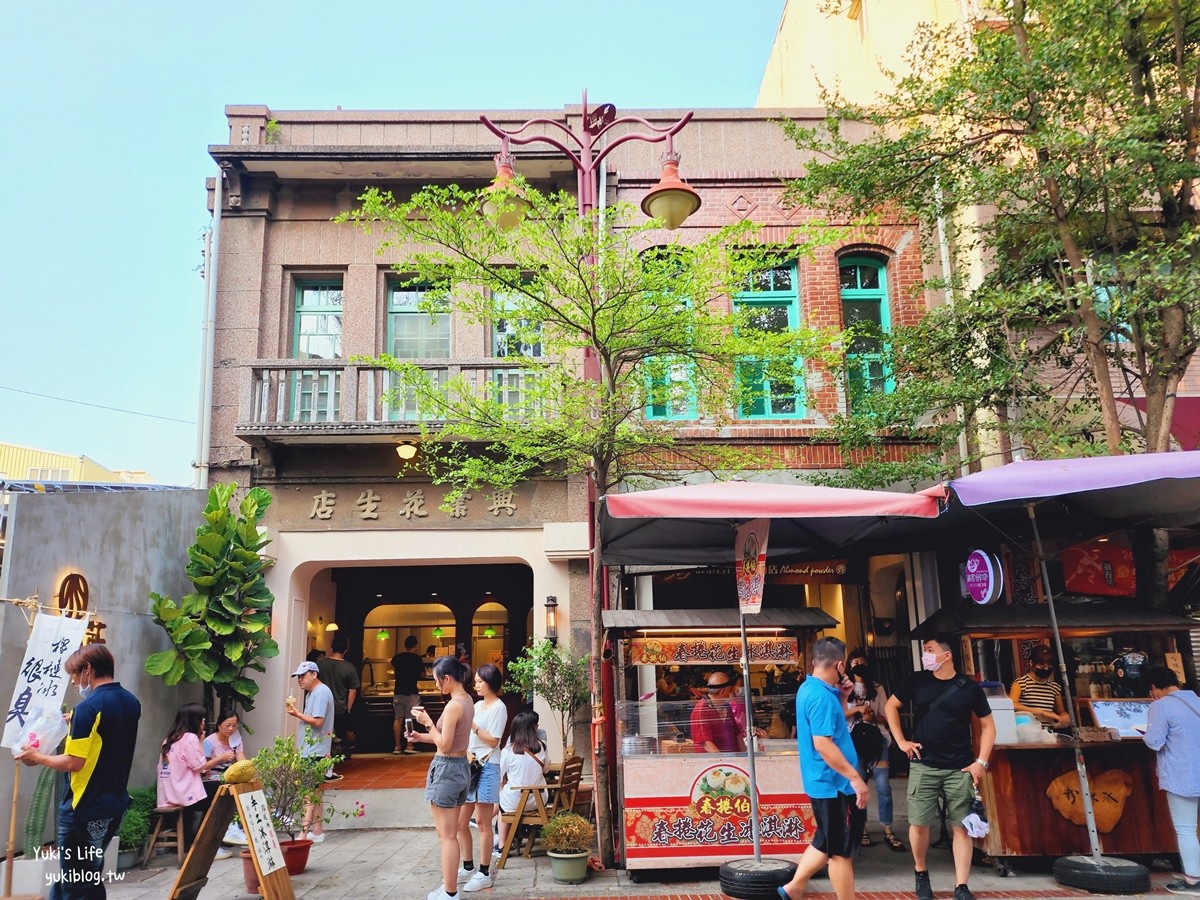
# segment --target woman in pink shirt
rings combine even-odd
[[[207,759],[201,745],[204,734],[206,711],[201,704],[190,703],[181,706],[161,749],[157,794],[157,806],[183,806],[187,811],[184,817],[184,847],[190,847],[209,804],[202,778],[203,773],[225,761],[225,756],[217,756],[212,759]]]

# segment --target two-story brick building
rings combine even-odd
[[[387,352],[447,376],[465,372],[498,384],[513,371],[496,328],[422,314],[392,267],[402,259],[377,252],[379,238],[332,218],[353,208],[364,187],[375,184],[403,195],[433,181],[481,188],[493,179],[498,141],[480,122],[480,112],[273,111],[261,106],[228,107],[229,141],[209,148],[223,176],[208,183],[216,228],[208,275],[215,278],[208,479],[268,487],[275,497],[267,519],[277,564],[269,581],[277,597],[275,632],[283,650],[277,677],[264,679],[264,709],[283,708],[287,668],[313,647],[327,647],[329,625],[346,630],[354,653],[375,661],[365,677],[390,695],[386,661],[411,633],[422,647],[467,644],[474,662],[507,658],[544,626],[543,600],[557,596],[573,633],[584,639],[588,629],[586,489],[578,480],[549,478],[474,496],[449,512],[440,510],[444,489],[419,480],[397,478],[397,440],[417,433],[416,411],[388,397],[389,373],[351,360]],[[794,227],[814,214],[783,201],[783,180],[799,173],[804,162],[778,125],[781,110],[700,110],[675,139],[683,174],[703,202],[678,233],[681,240],[745,218],[761,224],[763,241],[783,244]],[[844,234],[812,256],[785,263],[759,286],[787,321],[837,327],[849,316],[867,317],[883,327],[914,320],[923,313],[921,242],[914,224],[901,222]],[[767,447],[774,469],[752,477],[791,481],[796,470],[838,468],[842,457],[824,433],[828,418],[846,404],[846,385],[813,371],[804,393],[742,411],[734,423],[716,430],[699,423],[686,426],[695,440],[743,441]],[[606,158],[600,184],[602,202],[639,201],[660,176],[660,146],[629,141]],[[575,190],[576,172],[555,150],[517,148],[517,169],[538,187]],[[487,111],[498,127],[511,128],[535,116],[577,125],[581,106],[555,111]],[[680,111],[641,110],[634,113],[660,126],[678,120]],[[791,110],[787,116],[816,119],[820,111]],[[867,380],[884,380],[868,359]]]

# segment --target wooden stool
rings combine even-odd
[[[185,807],[179,806],[155,807],[153,811],[154,824],[150,839],[141,867],[146,869],[157,847],[176,850],[181,867],[185,858],[184,835],[184,821]],[[172,815],[176,816],[174,826],[164,828],[164,824]]]

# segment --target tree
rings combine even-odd
[[[859,220],[898,209],[921,220],[924,235],[943,235],[951,271],[926,287],[946,289],[949,302],[918,324],[883,336],[896,390],[864,395],[836,425],[847,447],[869,453],[889,434],[908,433],[927,437],[935,451],[910,467],[875,463],[850,476],[858,485],[920,479],[977,459],[988,444],[1011,442],[1030,457],[1169,450],[1175,394],[1195,355],[1200,276],[1195,188],[1200,127],[1200,8],[1180,0],[1014,0],[995,7],[986,20],[942,29],[922,27],[908,51],[911,73],[868,108],[828,96],[828,122],[816,130],[787,125],[801,150],[815,154],[803,177],[791,186],[792,199]],[[972,261],[988,269],[982,279],[966,277]],[[1120,402],[1145,400],[1123,415]]]
[[[262,660],[278,656],[279,646],[268,634],[274,597],[266,586],[264,572],[274,561],[260,553],[269,542],[257,529],[272,498],[264,488],[250,488],[234,515],[229,506],[238,485],[225,483],[211,488],[204,514],[205,523],[197,529],[195,542],[188,550],[187,574],[196,589],[176,602],[170,597],[151,593],[154,621],[165,629],[174,648],[149,656],[144,669],[172,687],[181,681],[209,684],[218,696],[218,708],[232,704],[251,711],[259,686],[246,671],[265,672]]]
[[[588,701],[590,694],[590,661],[587,654],[577,655],[545,638],[526,649],[509,663],[507,677],[521,695],[527,697],[534,695],[542,697],[558,717],[560,736],[564,748],[568,746],[568,728]]]
[[[575,198],[564,193],[544,195],[518,179],[515,187],[529,211],[514,228],[505,228],[515,197],[501,197],[500,215],[484,214],[484,201],[497,201],[496,192],[464,190],[456,186],[424,188],[405,202],[375,188],[367,191],[350,219],[385,230],[380,250],[399,251],[404,260],[394,267],[420,298],[420,308],[434,314],[456,313],[461,322],[492,326],[497,337],[493,353],[512,365],[502,384],[465,376],[442,384],[414,363],[386,356],[369,361],[397,373],[398,394],[420,411],[423,450],[415,464],[437,483],[450,485],[447,502],[488,485],[500,490],[535,475],[589,475],[600,494],[639,479],[673,479],[690,470],[736,471],[760,459],[755,449],[726,441],[695,439],[698,424],[714,430],[745,405],[803,392],[804,361],[828,358],[829,337],[814,329],[778,330],[767,315],[729,302],[763,268],[811,250],[811,240],[798,234],[788,247],[763,247],[749,223],[713,231],[691,242],[658,246],[659,223],[637,223],[632,207],[619,203],[598,214],[578,215]],[[604,587],[592,577],[592,691],[595,704],[601,704]],[[612,862],[608,769],[601,743],[595,776],[602,854]],[[600,572],[599,547],[592,547],[593,574]]]

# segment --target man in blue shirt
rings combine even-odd
[[[854,896],[853,850],[859,845],[865,824],[868,787],[856,770],[857,758],[846,721],[845,703],[854,686],[845,673],[845,644],[836,638],[826,637],[818,640],[813,647],[813,673],[798,687],[796,703],[796,725],[800,768],[804,791],[811,799],[816,828],[810,844],[800,859],[796,873],[789,884],[777,889],[782,900],[800,900],[812,875],[828,863],[829,876],[838,900],[851,900]]]
[[[138,699],[114,680],[115,668],[113,655],[104,644],[92,643],[81,648],[67,658],[64,668],[83,699],[74,709],[64,754],[48,755],[37,749],[25,749],[15,757],[28,766],[41,765],[67,774],[66,792],[58,813],[57,839],[61,872],[51,886],[50,896],[56,900],[98,900],[107,896],[102,874],[104,849],[116,833],[130,800],[127,790],[141,710]]]

